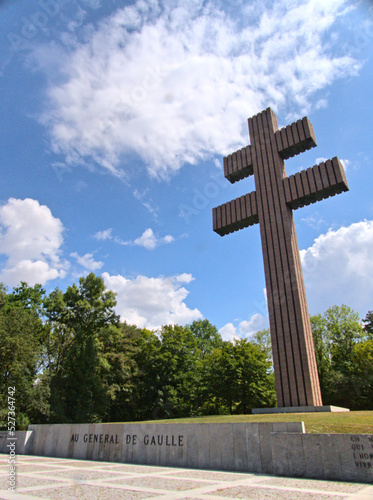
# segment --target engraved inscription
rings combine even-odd
[[[184,447],[184,435],[165,435],[161,434],[155,435],[145,435],[141,441],[136,434],[128,434],[124,436],[124,444],[135,446],[142,444],[146,446],[151,446]],[[81,435],[72,433],[70,442],[78,443],[81,438],[84,443],[115,444],[121,444],[118,435],[108,434],[87,434]]]
[[[361,442],[361,438],[358,436],[350,436],[351,444],[351,449],[353,453],[355,464],[357,468],[373,469],[373,436],[368,436],[368,447]]]

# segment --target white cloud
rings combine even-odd
[[[158,218],[158,212],[160,210],[152,205],[152,201],[149,195],[149,190],[147,189],[141,192],[137,189],[135,189],[133,193],[134,197],[139,201],[140,201],[145,208],[149,211],[155,220],[159,219]]]
[[[136,245],[141,246],[149,250],[153,250],[158,246],[162,244],[168,244],[174,241],[174,239],[171,235],[167,235],[163,238],[157,238],[154,234],[153,229],[149,228],[144,231],[144,232],[140,237],[134,240],[133,244]]]
[[[97,9],[101,7],[101,0],[80,0],[84,3],[83,4],[91,8],[96,10]]]
[[[312,246],[300,252],[304,275],[308,301],[311,314],[323,313],[329,306],[346,304],[354,309],[364,316],[372,307],[373,283],[371,278],[373,274],[373,221],[363,221],[335,230],[330,230],[316,238]]]
[[[162,178],[167,177],[186,163],[195,163],[209,155],[223,154],[248,143],[248,133],[245,125],[247,117],[268,106],[286,108],[290,115],[300,116],[308,112],[315,93],[328,86],[337,78],[356,74],[359,65],[347,54],[342,54],[336,29],[333,37],[324,41],[339,16],[346,15],[345,0],[294,2],[269,2],[265,5],[238,6],[236,21],[229,14],[229,5],[186,0],[144,2],[139,0],[135,4],[120,9],[99,23],[84,43],[72,40],[70,49],[59,48],[51,59],[51,46],[34,52],[40,66],[52,79],[51,60],[60,62],[60,74],[56,76],[48,91],[49,103],[41,119],[50,132],[53,152],[64,155],[66,164],[96,163],[119,177],[131,174],[134,162],[133,153],[143,159],[150,175]]]
[[[171,235],[167,235],[162,239],[161,240],[161,241],[167,244],[171,243],[175,241],[174,237]]]
[[[306,217],[301,218],[301,221],[304,222],[314,229],[319,229],[319,231],[322,226],[328,225],[327,224],[326,220],[317,212],[315,212],[311,215]]]
[[[63,243],[63,225],[61,221],[53,216],[49,208],[32,199],[21,199],[10,198],[7,203],[0,208],[0,253],[7,257],[7,261],[0,274],[0,280],[11,286],[17,285],[21,281],[25,281],[31,285],[37,283],[44,284],[48,281],[57,278],[61,278],[65,276],[68,263],[60,261],[60,250]]]
[[[170,324],[184,324],[203,318],[201,312],[197,309],[189,309],[184,301],[189,293],[185,288],[180,286],[180,281],[174,277],[166,277],[150,278],[143,276],[138,276],[134,279],[128,279],[121,275],[111,276],[105,272],[103,277],[107,288],[117,293],[117,302],[116,311],[120,315],[122,320],[130,324],[134,324],[141,328],[158,329],[163,325]]]
[[[83,256],[79,256],[78,252],[74,252],[70,254],[70,256],[76,259],[77,263],[86,269],[90,271],[94,271],[99,269],[103,267],[103,262],[99,261],[95,261],[93,257],[93,254],[89,253],[87,253]]]
[[[342,159],[340,160],[344,168],[344,169],[346,173],[348,169],[349,169],[351,165],[351,161],[348,159]]]
[[[245,320],[239,324],[239,330],[242,337],[247,338],[252,336],[256,332],[264,329],[269,328],[269,323],[268,316],[264,316],[258,313],[253,315],[249,321]]]
[[[229,323],[220,328],[219,330],[219,334],[220,333],[224,341],[232,341],[240,339],[240,336],[237,334],[237,330],[233,323]]]
[[[52,266],[43,260],[38,260],[34,261],[26,259],[18,261],[10,261],[0,273],[0,280],[6,284],[12,286],[17,286],[22,280],[32,286],[37,283],[43,285],[48,281],[53,279],[65,277],[65,271]]]
[[[152,250],[156,248],[161,245],[171,243],[175,241],[174,237],[171,235],[167,235],[164,237],[159,237],[154,234],[153,230],[149,228],[144,231],[141,236],[132,241],[133,240],[129,240],[125,241],[118,237],[112,235],[112,228],[105,230],[97,232],[94,236],[95,239],[100,240],[110,240],[120,245],[127,246],[142,246],[148,250]]]
[[[248,338],[258,331],[269,328],[269,322],[268,317],[263,315],[258,312],[251,317],[249,321],[245,320],[241,321],[236,328],[233,323],[229,323],[225,325],[219,330],[224,340],[232,341],[235,339]]]
[[[127,244],[131,244],[144,247],[148,250],[152,250],[159,246],[163,244],[167,244],[171,243],[175,240],[171,235],[167,235],[162,238],[157,238],[152,229],[148,227],[140,237],[136,239],[132,242],[126,242]]]
[[[98,240],[102,240],[103,241],[112,239],[112,228],[111,228],[95,233],[94,238]]]
[[[184,283],[188,284],[189,283],[195,279],[191,274],[187,273],[183,273],[183,274],[176,276],[176,280],[180,283]]]
[[[144,232],[140,237],[134,240],[134,244],[139,246],[143,246],[145,248],[149,250],[156,248],[157,244],[157,240],[151,228],[147,228]]]

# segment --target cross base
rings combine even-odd
[[[288,407],[266,408],[262,408],[252,409],[252,414],[268,414],[291,413],[298,413],[321,412],[349,412],[350,410],[346,408],[326,405],[328,406],[306,406]]]

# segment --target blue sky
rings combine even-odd
[[[0,5],[0,107],[2,114],[0,141],[0,278],[10,289],[21,281],[43,284],[48,291],[58,287],[63,289],[91,271],[103,277],[107,287],[117,292],[117,311],[128,323],[155,329],[166,323],[184,324],[204,317],[217,326],[226,339],[249,336],[255,331],[268,326],[268,320],[259,226],[250,227],[222,238],[212,231],[211,208],[256,189],[252,177],[231,185],[223,176],[222,157],[250,143],[246,119],[271,105],[282,127],[307,115],[314,126],[318,147],[285,162],[288,175],[337,155],[344,163],[350,191],[294,212],[310,313],[321,313],[333,305],[347,304],[363,316],[373,308],[372,94],[373,54],[373,7],[370,1],[325,0],[260,2],[183,0],[126,2],[119,0],[3,0]]]

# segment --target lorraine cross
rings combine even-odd
[[[222,236],[259,222],[263,254],[277,398],[277,407],[312,406],[322,406],[322,402],[312,335],[298,245],[292,210],[349,190],[342,163],[336,157],[290,176],[286,174],[284,160],[317,146],[312,125],[307,117],[279,130],[276,115],[270,108],[248,119],[251,145],[231,154],[224,158],[224,175],[232,183],[254,174],[256,190],[213,209],[213,230]]]

